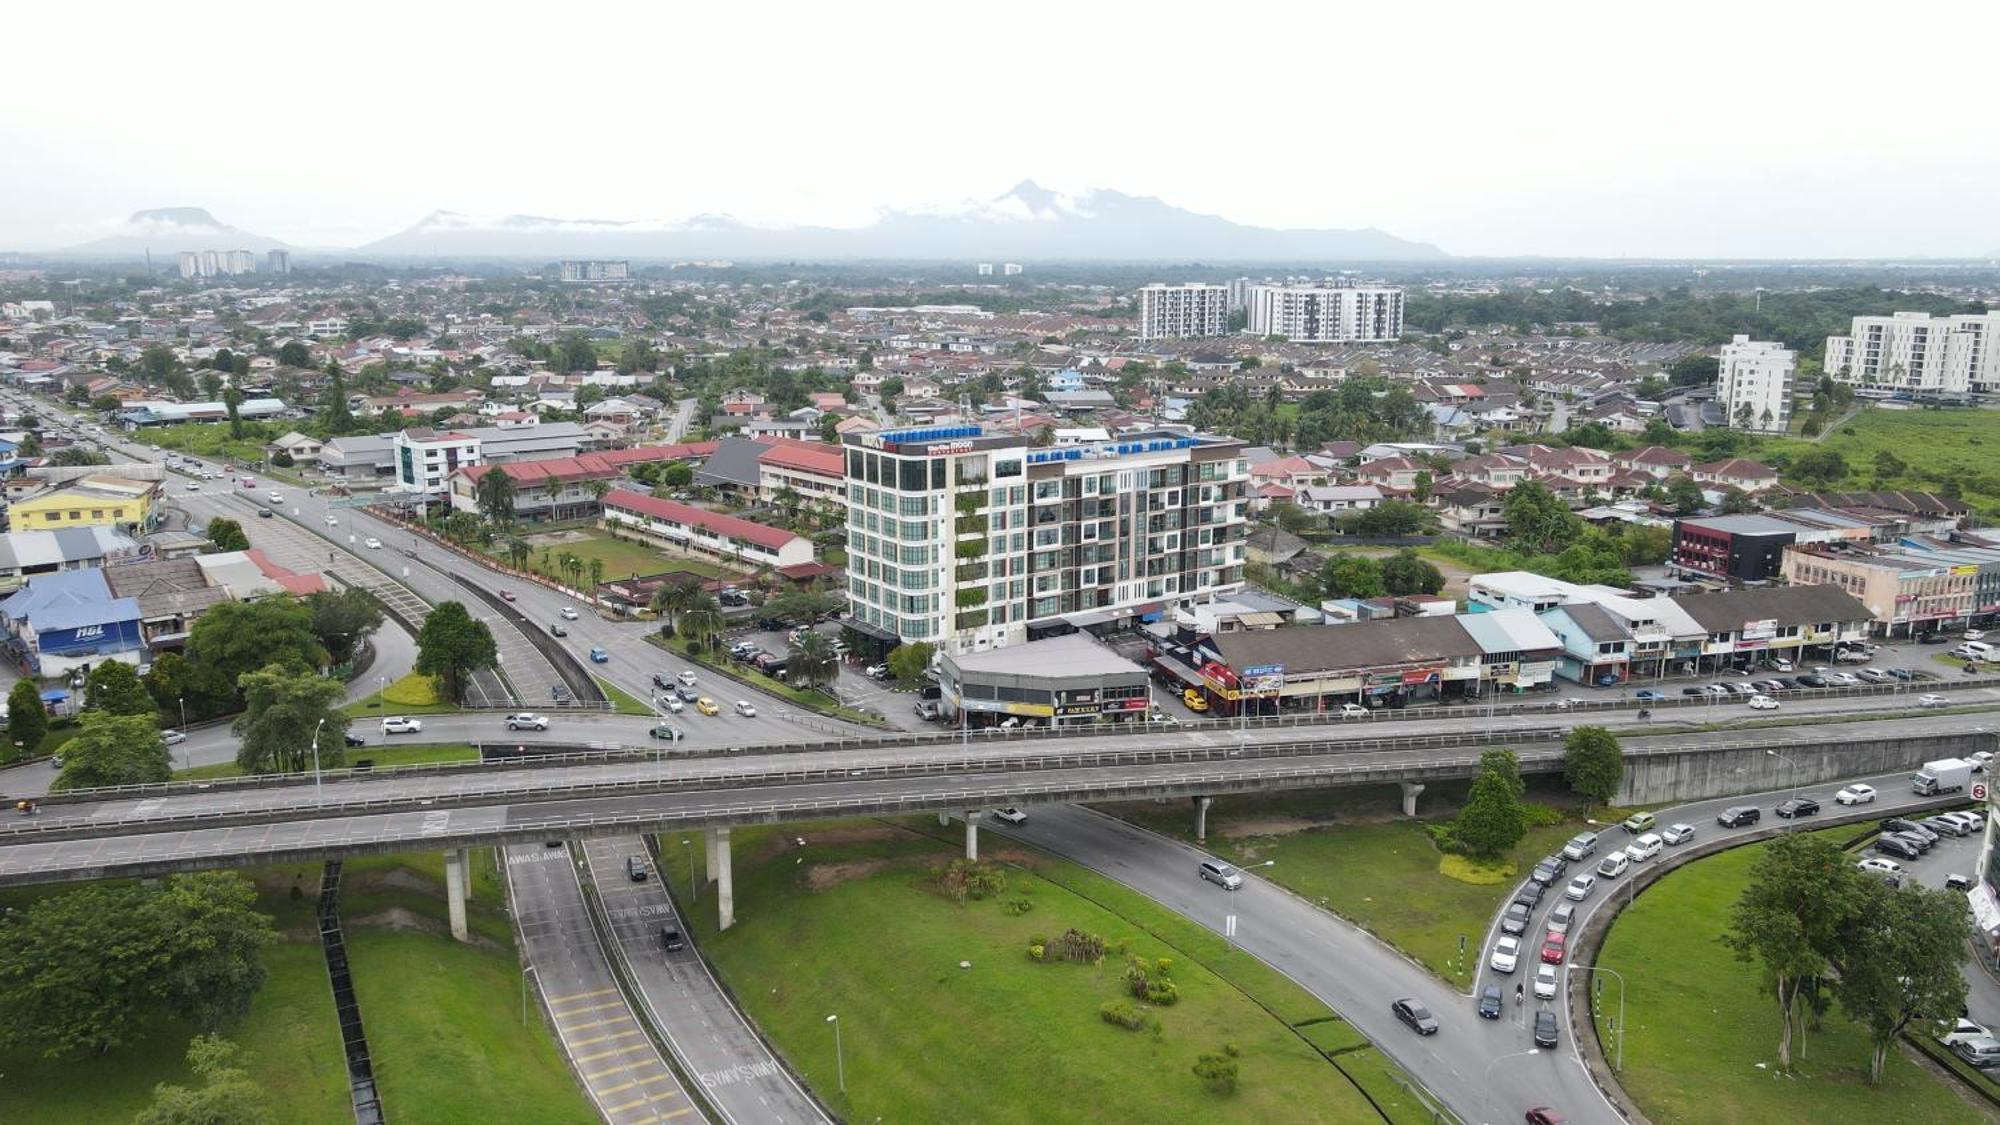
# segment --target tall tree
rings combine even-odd
[[[929,642],[909,642],[890,651],[887,662],[891,672],[898,681],[906,685],[913,685],[919,682],[928,669],[935,649]]]
[[[462,603],[451,601],[438,605],[427,618],[417,637],[419,653],[414,670],[441,680],[450,699],[462,703],[466,686],[478,670],[493,667],[497,662],[497,648],[488,626],[470,615]]]
[[[332,664],[341,665],[349,662],[364,640],[378,630],[385,618],[381,606],[373,595],[361,588],[350,588],[337,592],[320,592],[307,597],[306,604],[310,612],[314,636],[326,651]]]
[[[686,608],[679,616],[678,631],[692,646],[699,647],[707,645],[723,632],[724,620],[721,607],[715,595],[704,590],[698,590]]]
[[[155,657],[151,670],[141,679],[161,713],[179,717],[184,714],[191,719],[209,718],[230,710],[234,703],[234,686],[219,672],[208,664],[195,665],[179,653],[167,652]]]
[[[239,522],[233,519],[221,517],[213,517],[206,526],[206,535],[216,551],[223,552],[249,550],[250,544],[247,535]]]
[[[56,790],[163,782],[172,776],[169,752],[151,715],[124,715],[86,710],[78,719],[79,732],[62,746],[63,769],[51,786]]]
[[[1387,593],[1392,595],[1437,594],[1444,588],[1445,580],[1440,570],[1417,555],[1414,550],[1405,549],[1380,562],[1382,582]]]
[[[311,365],[311,353],[309,347],[301,341],[291,340],[280,346],[276,358],[280,364],[292,367],[307,367]]]
[[[243,422],[240,415],[240,409],[245,396],[240,388],[232,384],[224,390],[223,399],[227,413],[231,440],[241,440],[244,433]]]
[[[1465,804],[1456,818],[1453,837],[1472,854],[1484,857],[1498,856],[1515,846],[1526,833],[1527,826],[1520,798],[1521,781],[1511,752],[1497,751],[1482,755],[1483,768],[1472,784]],[[1503,754],[1509,761],[1501,762],[1494,754]]]
[[[1912,886],[1895,890],[1871,880],[1846,928],[1835,995],[1849,1015],[1868,1029],[1872,1047],[1869,1083],[1880,1083],[1888,1050],[1903,1030],[1920,1017],[1960,1012],[1966,1000],[1967,985],[1961,969],[1967,954],[1964,895]]]
[[[158,709],[132,666],[118,660],[105,660],[92,669],[88,677],[86,698],[89,709],[116,715],[135,715],[154,716]]]
[[[243,674],[238,681],[245,697],[245,711],[232,728],[240,740],[236,763],[248,774],[301,772],[313,769],[338,768],[342,763],[348,718],[335,710],[346,688],[340,681],[275,665]]]
[[[792,646],[787,665],[787,682],[810,691],[832,681],[838,674],[839,658],[827,634],[809,630]]]
[[[1791,1068],[1793,1037],[1802,1025],[1801,1001],[1808,985],[1825,976],[1846,924],[1859,907],[1863,879],[1836,843],[1813,835],[1787,834],[1768,843],[1755,861],[1746,888],[1733,907],[1730,926],[1723,939],[1741,960],[1762,964],[1781,1016],[1777,1059],[1782,1068]]]
[[[17,680],[8,695],[8,741],[19,749],[11,758],[17,758],[35,753],[46,736],[49,724],[45,707],[41,699],[39,685],[31,678]]]
[[[1381,566],[1373,558],[1341,552],[1327,563],[1322,576],[1323,587],[1330,598],[1376,598],[1387,593]]]
[[[337,361],[330,359],[327,364],[328,381],[322,397],[322,410],[327,431],[332,437],[352,433],[355,425],[343,371]]]
[[[1518,547],[1538,554],[1560,551],[1581,534],[1583,524],[1558,497],[1543,485],[1525,480],[1509,491],[1503,510],[1510,537]]]
[[[514,521],[517,487],[513,477],[500,466],[489,465],[475,483],[474,493],[477,509],[494,525],[504,527],[509,525]]]
[[[1588,726],[1574,728],[1565,739],[1563,765],[1565,783],[1575,792],[1600,805],[1607,803],[1616,793],[1623,774],[1622,748],[1616,736],[1604,727]]]
[[[193,626],[187,648],[187,659],[196,664],[207,664],[235,689],[239,676],[275,663],[297,671],[311,671],[326,664],[326,654],[314,638],[311,612],[304,603],[291,598],[273,597],[251,602],[224,602],[207,611]]]

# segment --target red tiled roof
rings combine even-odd
[[[606,509],[616,508],[703,529],[725,537],[778,549],[800,538],[792,532],[759,524],[740,518],[712,512],[683,503],[655,498],[626,490],[614,490],[603,498]]]
[[[714,441],[656,446],[643,446],[582,454],[575,457],[462,467],[453,476],[464,476],[476,482],[492,469],[499,469],[522,485],[598,479],[614,479],[622,475],[624,467],[634,464],[685,460],[712,455],[716,446]]]
[[[757,458],[760,464],[767,464],[830,477],[843,477],[845,472],[844,457],[841,448],[822,443],[782,440]]]

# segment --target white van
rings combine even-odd
[[[1624,849],[1624,854],[1631,863],[1644,862],[1657,856],[1663,848],[1663,839],[1656,834],[1648,833],[1638,837]]]
[[[1631,862],[1625,851],[1620,851],[1611,854],[1602,859],[1597,867],[1597,872],[1600,877],[1607,878],[1615,878],[1623,874]]]
[[[1989,660],[1993,651],[1993,646],[1983,641],[1967,641],[1951,650],[1951,654],[1967,660],[1977,660],[1982,661]]]

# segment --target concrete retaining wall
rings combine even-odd
[[[1626,754],[1624,779],[1615,800],[1619,805],[1658,805],[1784,788],[1835,779],[1912,770],[1926,760],[1966,756],[1975,751],[2000,751],[2000,735],[1975,732],[1949,735],[1840,741],[1841,724],[1828,724],[1825,743],[1775,743],[1772,754],[1758,746],[1729,746],[1713,750],[1651,755]]]

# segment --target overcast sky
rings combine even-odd
[[[1992,82],[2000,3],[1617,4],[1059,3],[566,3],[237,5],[196,1],[109,10],[93,4],[24,4],[7,16],[9,108],[0,117],[0,248],[48,248],[86,240],[142,207],[203,206],[224,222],[304,247],[358,245],[437,211],[666,220],[710,211],[766,222],[860,224],[880,207],[933,206],[998,195],[1024,177],[1066,192],[1108,187],[1262,226],[1378,228],[1459,254],[1700,257],[1969,256],[2000,250],[2000,89]]]

